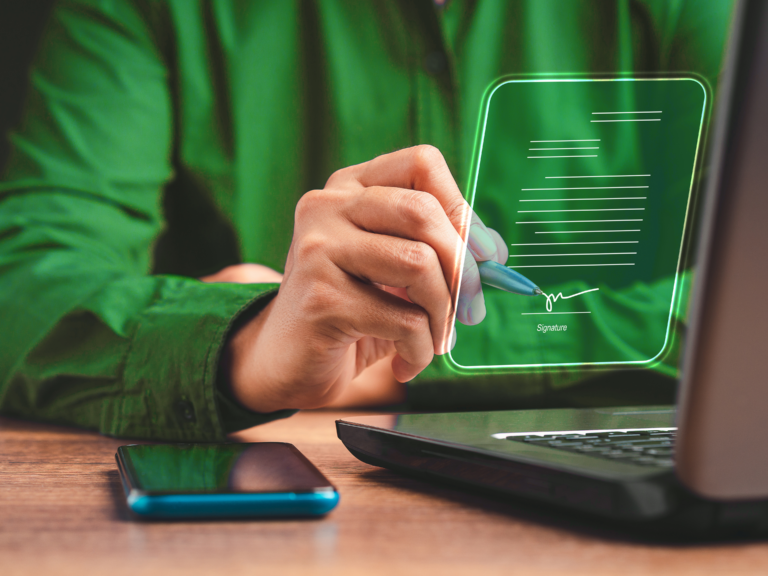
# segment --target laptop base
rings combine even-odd
[[[515,414],[547,423],[549,430],[574,430],[574,420],[589,421],[592,410],[565,409],[491,413],[423,414],[351,418],[337,421],[337,435],[354,456],[363,462],[430,481],[437,481],[497,498],[524,499],[608,520],[618,528],[665,539],[692,538],[752,537],[768,534],[768,501],[715,502],[697,496],[679,482],[673,470],[600,460],[593,455],[573,454],[547,447],[531,446],[492,436],[505,436],[497,428],[499,421],[516,421]],[[671,407],[652,407],[644,411],[630,408],[614,408],[601,415],[606,424],[597,428],[616,429],[617,413],[635,412],[657,421],[647,428],[658,428],[675,416]],[[632,414],[621,428],[637,428],[638,418]],[[465,444],[457,436],[446,441],[446,429],[460,436],[466,433]],[[429,436],[431,428],[442,429],[441,439]]]

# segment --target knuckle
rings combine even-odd
[[[348,180],[348,175],[350,171],[350,166],[345,168],[339,169],[332,173],[326,182],[326,188],[339,186],[341,182]]]
[[[300,236],[294,240],[293,249],[294,259],[297,264],[301,265],[316,258],[324,252],[327,245],[326,239],[323,235],[315,233],[309,233]]]
[[[431,145],[420,145],[415,147],[414,148],[414,164],[417,169],[429,172],[435,168],[440,167],[446,163],[443,156],[439,149]]]
[[[469,211],[469,205],[462,198],[458,198],[450,202],[449,202],[445,209],[445,212],[449,220],[456,225],[469,225],[467,218]]]
[[[297,203],[295,213],[295,219],[297,222],[302,220],[316,211],[323,198],[323,190],[313,190],[303,194]]]
[[[338,291],[333,286],[326,282],[317,279],[308,281],[301,292],[301,304],[300,308],[305,318],[326,323],[329,315],[332,315],[339,302],[339,296]]]
[[[429,194],[421,192],[406,192],[401,195],[397,205],[398,212],[402,218],[419,226],[428,226],[434,224],[439,213],[442,212],[442,207],[437,199],[433,196]]]
[[[400,324],[406,335],[414,336],[429,330],[429,318],[426,312],[421,309],[411,309],[402,313]]]
[[[404,241],[400,243],[397,257],[401,266],[415,272],[422,273],[432,266],[437,260],[436,254],[432,248],[426,244],[418,242]]]

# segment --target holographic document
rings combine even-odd
[[[681,251],[686,236],[707,101],[707,90],[694,78],[538,79],[501,81],[489,89],[483,104],[468,199],[484,223],[500,232],[510,248],[507,264],[540,286],[544,296],[525,297],[485,287],[487,320],[475,327],[457,326],[457,344],[450,357],[455,366],[466,369],[608,364],[639,364],[651,362],[664,352],[680,286]]]

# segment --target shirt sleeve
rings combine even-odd
[[[160,205],[163,186],[174,176],[170,161],[174,129],[169,75],[159,50],[150,8],[142,12],[128,2],[59,2],[51,17],[31,75],[31,84],[22,128],[12,138],[11,154],[0,189],[0,409],[1,413],[90,428],[109,435],[182,441],[208,441],[222,438],[234,425],[221,420],[223,415],[246,427],[289,415],[289,410],[267,415],[249,413],[216,392],[217,366],[222,346],[232,322],[243,312],[253,313],[275,293],[276,285],[207,284],[185,277],[151,275],[153,246],[164,225]]]

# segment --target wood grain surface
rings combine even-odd
[[[677,545],[652,543],[610,529],[600,523],[523,502],[504,502],[401,476],[363,464],[350,455],[335,436],[334,420],[350,413],[311,411],[238,434],[237,439],[249,441],[287,441],[296,444],[331,480],[341,492],[341,505],[323,520],[149,522],[130,519],[114,461],[115,448],[126,442],[83,431],[0,418],[0,574],[5,575],[92,575],[301,574],[355,575],[378,574],[504,574],[637,575],[768,574],[768,543],[760,541]]]

